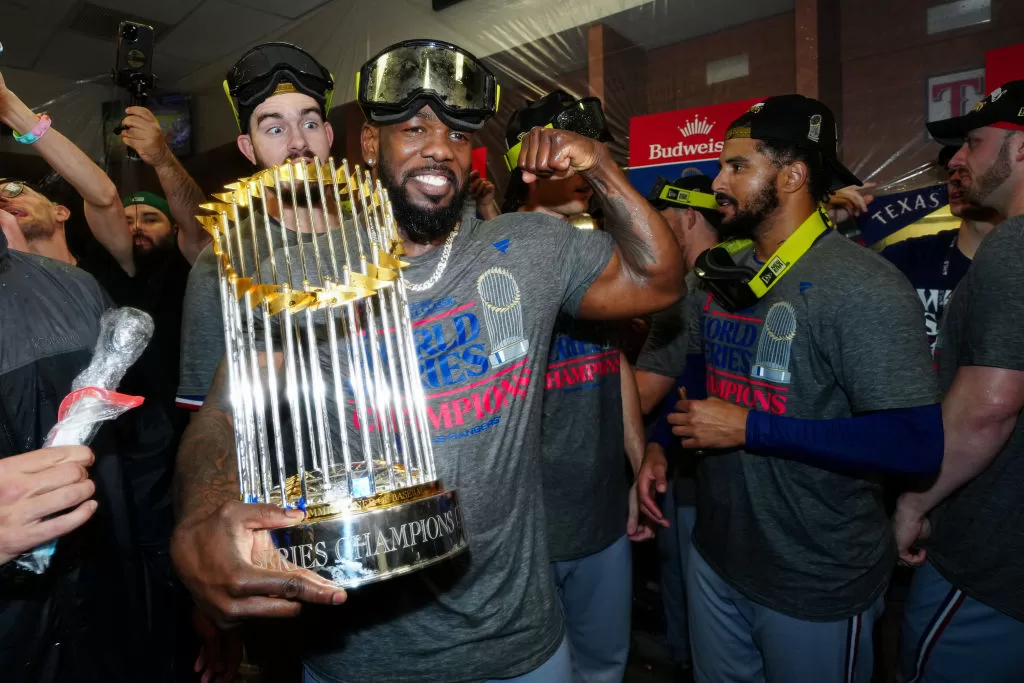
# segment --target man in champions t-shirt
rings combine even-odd
[[[964,200],[1008,217],[987,235],[969,270],[949,302],[935,348],[940,384],[945,393],[942,404],[946,454],[939,475],[927,491],[906,493],[899,497],[894,522],[901,561],[917,566],[906,605],[901,654],[901,680],[907,683],[939,683],[965,681],[1012,683],[1024,680],[1024,527],[1021,516],[1020,492],[1024,482],[1024,355],[1020,347],[1024,317],[1020,255],[1024,250],[1024,80],[1000,86],[965,116],[928,124],[930,134],[944,144],[963,143],[949,163],[951,171],[965,171]]]
[[[689,329],[682,337],[690,355],[704,356],[708,400],[681,400],[668,420],[683,446],[704,452],[697,471],[697,517],[687,574],[689,613],[696,679],[709,682],[827,683],[868,682],[872,675],[872,626],[882,610],[884,591],[895,560],[895,544],[874,473],[932,474],[942,459],[942,430],[937,387],[917,298],[906,280],[887,261],[833,231],[822,203],[831,189],[859,181],[838,161],[836,127],[832,112],[821,103],[797,94],[765,99],[729,126],[714,187],[723,217],[720,231],[727,242],[700,255],[694,267],[705,289],[689,294]],[[658,522],[661,515],[650,494],[665,478],[650,475],[646,461],[640,475],[641,506]]]
[[[531,681],[566,681],[572,674],[562,617],[550,575],[540,481],[540,430],[543,384],[556,319],[560,312],[588,319],[623,318],[665,308],[681,295],[680,256],[670,231],[659,215],[629,184],[603,143],[562,130],[534,128],[523,137],[518,165],[526,183],[541,177],[585,177],[605,214],[605,232],[581,232],[564,221],[537,213],[507,214],[485,222],[461,214],[468,187],[474,134],[497,109],[497,88],[489,69],[460,47],[438,41],[414,40],[393,45],[366,63],[360,73],[359,101],[368,118],[361,135],[363,159],[388,191],[409,263],[406,274],[420,366],[439,477],[459,494],[470,551],[459,559],[347,594],[310,573],[277,571],[254,567],[249,552],[261,529],[296,524],[296,514],[271,506],[239,503],[226,373],[221,365],[204,403],[186,433],[179,458],[176,503],[181,516],[172,547],[176,568],[202,609],[224,627],[247,617],[295,616],[304,603],[315,603],[293,627],[301,630],[306,681],[477,681],[529,677]],[[496,292],[516,292],[512,305],[496,297]]]
[[[957,284],[966,273],[977,249],[984,238],[1002,218],[991,208],[978,206],[965,200],[966,188],[971,183],[966,167],[950,167],[949,162],[958,149],[956,147],[946,146],[939,153],[938,164],[948,176],[947,186],[950,212],[961,220],[959,228],[930,235],[904,240],[884,249],[881,254],[901,270],[917,291],[925,310],[925,322],[930,342],[933,349],[943,310]]]

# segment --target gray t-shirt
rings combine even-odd
[[[704,352],[708,394],[753,409],[801,419],[845,418],[860,413],[935,404],[939,396],[919,299],[903,275],[883,258],[832,231],[823,235],[757,305],[735,314],[727,312],[707,293],[691,334],[692,351]],[[835,472],[788,459],[752,454],[739,449],[706,457],[698,464],[698,515],[694,538],[697,548],[721,576],[751,600],[803,620],[837,620],[863,612],[884,590],[895,559],[895,546],[879,483],[870,477]],[[737,255],[737,262],[756,267],[752,249]]]
[[[628,481],[625,455],[619,351],[615,324],[577,320],[563,314],[558,321],[548,360],[543,401],[542,450],[544,502],[548,533],[548,546],[552,561],[563,561],[581,558],[603,549],[625,534],[628,511]]]
[[[948,580],[970,596],[1017,619],[1024,620],[1024,526],[1020,493],[1024,486],[1024,419],[1018,418],[1009,440],[986,469],[940,504],[932,514],[933,534],[928,550],[931,561]],[[1024,215],[1005,220],[986,237],[964,279],[960,282],[949,303],[940,330],[935,353],[942,389],[948,390],[960,366],[984,366],[1024,371],[1024,352],[1021,345],[1024,334],[1024,275],[1020,267],[1020,254],[1024,253]]]
[[[184,409],[197,410],[202,406],[217,367],[225,353],[225,341],[218,281],[218,260],[211,243],[200,253],[189,274],[182,313],[180,363],[180,380],[175,404]],[[242,230],[245,261],[248,272],[244,275],[252,275],[254,263],[250,233],[247,227]],[[271,233],[274,247],[280,247],[282,243],[280,224],[271,218]],[[265,230],[265,216],[257,211],[255,217],[257,230]],[[295,244],[297,232],[287,231],[286,235],[288,244]],[[264,232],[260,232],[259,241],[261,248],[265,248]]]
[[[558,647],[565,632],[550,575],[540,473],[541,407],[550,343],[558,314],[575,315],[586,290],[608,264],[614,246],[606,234],[582,232],[557,219],[534,213],[505,215],[488,222],[465,218],[446,269],[437,284],[427,292],[410,292],[411,313],[438,473],[447,488],[457,489],[470,548],[467,554],[411,575],[351,591],[345,607],[303,609],[305,663],[326,681],[473,681],[522,675],[544,663]],[[410,282],[425,282],[435,270],[442,249],[409,260],[405,274]]]

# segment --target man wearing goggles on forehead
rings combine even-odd
[[[578,231],[563,221],[537,213],[507,214],[486,222],[461,215],[470,177],[473,135],[498,108],[498,88],[487,68],[466,51],[441,41],[416,40],[389,47],[360,69],[358,94],[366,119],[361,139],[364,161],[389,192],[408,263],[405,273],[439,476],[459,492],[470,552],[453,561],[351,592],[344,608],[326,606],[346,600],[345,594],[301,573],[275,572],[253,566],[247,547],[261,523],[238,512],[257,507],[265,517],[287,524],[285,513],[239,503],[231,450],[211,446],[234,443],[224,383],[186,434],[196,437],[180,457],[178,494],[183,514],[175,544],[178,570],[197,599],[222,625],[245,616],[294,616],[305,601],[327,604],[306,610],[302,622],[306,681],[472,681],[493,680],[566,681],[571,675],[564,628],[549,571],[539,473],[541,392],[555,320],[560,312],[595,319],[626,317],[664,308],[681,295],[678,249],[665,222],[630,185],[601,142],[557,129],[534,129],[525,136],[519,162],[525,178],[585,176],[605,212],[607,233]]]
[[[697,256],[694,270],[707,290],[690,311],[685,332],[686,363],[705,363],[707,400],[680,399],[668,420],[684,448],[697,448],[697,515],[687,567],[687,594],[696,679],[713,683],[743,681],[838,683],[872,680],[872,625],[882,611],[885,586],[896,557],[877,474],[925,476],[935,473],[942,459],[942,419],[919,303],[913,289],[893,266],[832,230],[823,204],[831,190],[858,181],[839,161],[837,131],[831,111],[820,102],[795,94],[766,99],[728,126],[720,171],[713,184],[722,217],[719,232],[727,241]],[[640,479],[641,507],[657,521],[664,520],[651,495],[653,463],[644,462]]]
[[[302,49],[288,43],[266,43],[253,48],[243,55],[228,73],[223,86],[240,132],[236,142],[240,152],[260,170],[299,158],[328,160],[334,132],[326,119],[333,98],[334,81],[329,71]],[[217,259],[211,245],[201,253],[189,277],[183,313],[180,383],[177,394],[177,405],[188,410],[198,410],[205,398],[217,366],[224,354],[224,342],[217,277]],[[321,229],[323,212],[292,205],[287,195],[270,202],[272,219],[280,218],[288,228],[297,224]],[[288,243],[292,245],[297,237],[289,230]],[[255,219],[262,222],[262,214]]]
[[[333,98],[334,81],[329,71],[301,48],[287,43],[272,42],[259,45],[246,52],[227,73],[223,87],[239,131],[237,142],[238,150],[260,171],[297,158],[328,160],[334,132],[326,119]],[[175,402],[178,407],[191,411],[193,424],[208,394],[213,395],[211,385],[226,350],[218,285],[218,259],[211,244],[200,253],[188,277],[181,322],[180,370]],[[293,228],[298,224],[305,229],[322,230],[323,211],[317,206],[311,213],[305,203],[295,207],[287,194],[267,198],[271,221],[280,220],[288,229],[283,239],[280,230],[272,230],[275,247],[295,244],[298,238]],[[209,671],[219,663],[212,658],[218,651],[224,658],[223,666],[229,670],[237,665],[237,659],[229,661],[240,647],[237,636],[220,643],[215,627],[204,623],[201,630],[206,640],[204,658]],[[178,454],[185,464],[176,468],[179,474],[189,468],[190,434],[187,430]],[[187,586],[191,575],[181,562],[180,544],[172,548],[177,569]],[[263,668],[280,663],[267,659],[258,662],[265,675],[274,676]],[[249,219],[262,225],[264,217],[261,211],[253,211]],[[244,250],[250,250],[249,231],[244,230]],[[262,648],[255,646],[248,651],[259,658]],[[208,471],[197,471],[198,476],[208,476]],[[180,524],[176,533],[181,536]]]

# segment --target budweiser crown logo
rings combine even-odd
[[[713,129],[714,123],[708,123],[707,119],[701,119],[695,115],[693,119],[687,123],[684,127],[677,127],[683,137],[689,137],[695,135],[710,135]]]

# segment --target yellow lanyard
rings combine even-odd
[[[747,285],[760,300],[778,281],[810,248],[819,237],[832,227],[832,223],[824,208],[819,208],[800,225],[797,229],[776,251],[764,264]],[[730,240],[720,245],[732,256],[753,244],[751,239]]]

